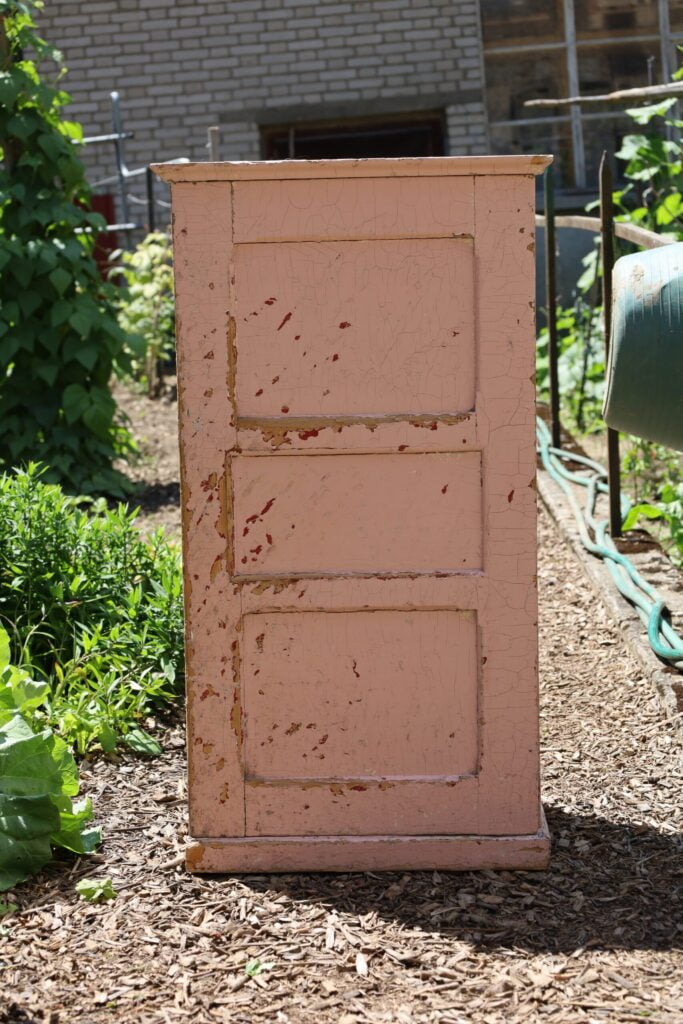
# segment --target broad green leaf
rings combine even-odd
[[[663,198],[655,210],[655,218],[658,225],[667,225],[680,216],[683,209],[683,198],[680,193],[671,193]]]
[[[11,265],[11,271],[12,275],[20,285],[22,289],[26,289],[31,281],[34,273],[34,268],[30,261],[26,259],[14,259]],[[18,297],[20,303],[23,309],[21,293]]]
[[[99,437],[105,439],[108,435],[111,424],[111,411],[101,403],[96,404],[91,404],[83,413],[82,418],[85,425],[95,434]]]
[[[62,781],[52,753],[52,748],[49,741],[53,738],[47,729],[35,735],[27,723],[20,715],[16,715],[0,727],[0,797],[31,796],[31,797],[58,796],[62,791]]]
[[[676,97],[671,97],[657,103],[635,108],[626,109],[626,112],[637,124],[644,125],[648,124],[654,117],[658,116],[662,117],[677,101]]]
[[[64,389],[62,397],[64,412],[67,423],[73,423],[82,416],[90,404],[90,397],[88,392],[82,385],[73,383],[69,385]]]
[[[624,137],[619,151],[614,154],[617,158],[625,161],[629,161],[636,157],[647,144],[647,138],[643,135],[632,134]]]
[[[9,667],[4,669],[0,677],[0,714],[4,711],[13,714],[19,713],[24,716],[32,712],[44,702],[49,692],[49,684],[45,682],[38,682],[31,679],[28,673],[15,667]]]
[[[46,154],[51,161],[56,162],[63,150],[63,144],[58,135],[45,133],[38,137],[37,142],[40,147]]]
[[[52,858],[50,835],[59,824],[59,813],[49,797],[18,797],[8,798],[0,796],[0,892],[8,890],[43,868]]]
[[[59,373],[59,367],[57,363],[48,363],[46,362],[39,366],[36,371],[37,375],[51,387],[55,382]]]
[[[77,796],[79,789],[79,778],[77,766],[68,744],[60,737],[51,734],[46,742],[60,777],[62,794],[70,796]]]
[[[0,728],[0,891],[6,890],[42,868],[51,859],[53,846],[60,846],[80,854],[90,853],[101,839],[99,829],[85,827],[93,816],[89,799],[73,805],[71,799],[78,791],[78,774],[76,764],[66,743],[46,730],[35,733],[21,716],[16,715]]]
[[[18,302],[13,299],[9,299],[5,298],[0,306],[0,319],[9,324],[16,322],[20,314],[20,308]]]
[[[102,748],[105,753],[111,753],[116,749],[117,743],[117,734],[111,727],[108,722],[104,721],[99,725],[97,738]]]
[[[92,370],[100,355],[97,344],[90,344],[88,345],[82,345],[76,350],[75,357],[87,370]],[[107,428],[111,419],[107,418]]]
[[[62,266],[52,270],[48,276],[50,280],[59,294],[63,295],[66,290],[72,282],[72,275],[67,272]]]
[[[146,756],[157,756],[162,753],[162,749],[159,743],[155,740],[146,732],[139,728],[134,728],[127,732],[123,737],[123,741],[133,752]]]
[[[86,338],[90,332],[91,327],[92,325],[90,316],[85,312],[81,310],[77,310],[71,314],[68,319],[69,324],[77,331],[82,338]]]
[[[654,506],[647,504],[639,504],[632,507],[625,518],[623,524],[623,530],[627,531],[633,528],[641,516],[652,520],[661,518],[662,514],[661,510]]]
[[[50,315],[50,323],[53,328],[59,326],[67,321],[72,311],[73,307],[72,303],[66,300],[60,299],[52,305]]]
[[[0,104],[8,110],[22,89],[22,82],[20,76],[9,72],[4,71],[0,73]]]
[[[9,636],[4,628],[0,626],[0,671],[2,671],[10,664],[10,643]]]
[[[101,903],[116,898],[117,893],[113,886],[111,878],[83,878],[75,886],[76,890],[82,899],[91,903]]]
[[[250,977],[254,977],[260,974],[263,970],[264,966],[259,958],[253,958],[247,962],[244,969],[246,974]]]
[[[93,826],[88,829],[83,828],[92,818],[92,807],[90,799],[85,799],[64,810],[60,810],[60,822],[59,829],[52,835],[52,841],[58,845],[71,851],[82,855],[93,852],[101,841],[101,832],[99,828]]]
[[[41,296],[34,290],[26,289],[22,289],[18,297],[19,302],[23,316],[30,317],[41,304]]]

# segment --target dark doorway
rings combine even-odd
[[[261,127],[263,158],[272,160],[291,159],[331,159],[381,157],[411,157],[444,155],[444,134],[443,115],[437,111],[389,118],[301,123]]]

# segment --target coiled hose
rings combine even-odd
[[[537,419],[537,448],[545,470],[561,488],[570,503],[583,546],[590,552],[603,560],[619,592],[633,605],[647,629],[649,643],[655,653],[681,671],[683,660],[683,640],[667,619],[668,611],[658,592],[643,578],[629,559],[618,551],[608,531],[608,519],[596,521],[595,514],[598,495],[608,493],[607,470],[593,459],[552,447],[550,431],[541,419]],[[585,506],[582,510],[571,485],[578,485],[586,488]],[[568,461],[585,466],[588,471],[585,475],[567,468]],[[622,495],[622,516],[626,516],[631,506],[631,500]]]

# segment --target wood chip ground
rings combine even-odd
[[[354,1024],[496,1024],[539,1021],[683,1023],[683,961],[680,752],[672,726],[570,554],[542,512],[540,526],[540,655],[542,690],[543,797],[554,841],[548,873],[443,873],[221,877],[190,877],[181,865],[187,836],[183,736],[180,724],[166,730],[163,757],[147,763],[130,756],[86,763],[81,775],[107,837],[98,856],[55,864],[10,896],[21,908],[0,925],[0,1023],[5,1024],[175,1024],[179,1022]],[[147,524],[160,521],[178,531],[174,404],[135,398],[126,403],[152,454],[137,472],[152,485],[143,502]],[[118,898],[95,907],[80,901],[73,886],[83,876],[112,877]]]

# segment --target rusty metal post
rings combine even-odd
[[[612,274],[614,262],[614,219],[612,193],[613,189],[612,172],[607,153],[603,151],[600,166],[600,201],[601,243],[603,270],[602,287],[603,311],[605,338],[605,360],[608,361],[611,332],[612,306]],[[610,533],[613,538],[621,535],[621,496],[620,473],[619,436],[617,431],[607,427],[607,447]]]
[[[146,167],[146,188],[147,210],[147,229],[150,233],[155,231],[156,227],[154,192],[154,175],[149,166]]]
[[[556,272],[556,248],[553,169],[550,165],[544,173],[545,253],[546,301],[548,328],[548,350],[551,434],[553,446],[559,448],[561,444],[560,404],[559,393],[557,323]]]

